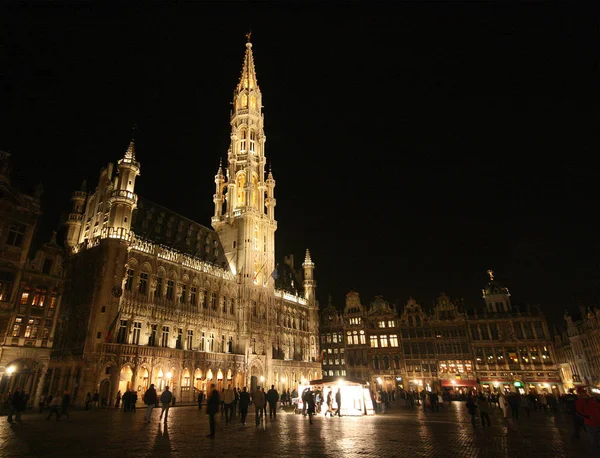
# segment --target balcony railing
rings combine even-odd
[[[137,345],[113,343],[101,343],[99,351],[103,353],[127,356],[173,358],[188,359],[211,362],[234,362],[243,363],[245,359],[244,355],[228,353],[205,352],[193,350],[186,350],[164,347],[159,347],[144,345]]]

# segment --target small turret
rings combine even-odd
[[[72,196],[72,207],[71,212],[68,216],[66,223],[67,229],[65,236],[65,244],[69,247],[74,247],[78,242],[84,217],[84,206],[87,196],[86,187],[86,183],[85,179],[82,183],[79,191],[75,191]]]
[[[120,238],[125,238],[128,234],[131,227],[131,219],[133,210],[137,207],[137,196],[134,192],[136,178],[140,173],[140,164],[136,160],[134,139],[132,138],[123,158],[117,162],[118,176],[110,198],[111,203],[109,221],[109,227],[111,230],[111,237]]]
[[[494,272],[491,270],[486,271],[490,277],[490,281],[486,287],[482,291],[482,296],[485,302],[485,308],[488,313],[507,312],[512,310],[510,295],[508,288],[503,286],[494,279]]]
[[[310,253],[308,249],[306,251],[305,259],[302,265],[304,273],[304,298],[309,301],[313,301],[315,297],[316,282],[314,280],[314,270],[315,266],[311,259]]]
[[[271,169],[269,168],[268,176],[266,181],[267,193],[267,197],[265,203],[267,210],[267,216],[269,220],[273,221],[275,218],[274,213],[274,209],[276,205],[276,198],[275,200],[274,195],[275,181]]]
[[[218,171],[215,177],[215,193],[213,199],[215,206],[214,217],[218,219],[221,217],[223,208],[224,197],[223,190],[224,190],[225,176],[223,173],[222,165],[222,161],[220,161]]]

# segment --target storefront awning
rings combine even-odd
[[[442,386],[447,387],[475,387],[478,385],[477,384],[476,380],[452,380],[442,379]]]

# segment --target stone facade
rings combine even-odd
[[[581,307],[578,311],[565,314],[565,328],[560,332],[556,332],[555,343],[563,380],[566,386],[570,388],[577,386],[591,386],[600,389],[600,310],[594,307]]]
[[[50,392],[59,387],[54,381],[69,378],[69,387],[81,387],[74,401],[81,404],[86,394],[97,390],[103,403],[113,403],[117,392],[134,389],[140,397],[152,382],[161,391],[168,384],[179,401],[192,402],[200,390],[207,391],[213,383],[220,389],[229,384],[236,387],[274,384],[279,390],[296,388],[301,381],[320,378],[321,369],[318,360],[318,305],[315,298],[314,264],[307,249],[302,269],[302,288],[275,289],[278,268],[275,259],[275,181],[272,173],[265,170],[262,98],[257,82],[251,43],[247,43],[241,78],[235,90],[231,120],[231,140],[226,167],[220,166],[215,177],[213,230],[136,195],[135,182],[141,171],[133,139],[117,166],[110,164],[101,170],[97,187],[90,194],[83,189],[74,193],[72,210],[67,222],[66,243],[70,252],[67,266],[69,281],[56,346],[52,355]]]
[[[411,298],[400,311],[378,296],[367,308],[361,304],[359,295],[355,292],[348,293],[344,310],[341,314],[331,305],[324,311],[321,323],[321,345],[335,347],[334,335],[344,335],[344,348],[337,348],[337,353],[346,355],[337,363],[326,355],[323,361],[323,374],[335,376],[347,375],[368,381],[371,385],[387,390],[402,388],[409,390],[464,391],[475,388],[493,391],[503,390],[546,391],[560,392],[562,388],[557,362],[545,317],[537,307],[525,307],[521,309],[512,305],[509,291],[495,281],[490,271],[490,282],[483,291],[484,307],[467,311],[461,300],[453,299],[442,293],[429,312]]]
[[[30,395],[30,402],[37,401],[47,382],[46,376],[54,334],[64,286],[63,251],[56,243],[56,232],[50,241],[37,248],[33,247],[34,235],[41,213],[40,204],[41,188],[37,189],[34,196],[25,195],[10,184],[9,153],[0,152],[0,258],[0,395],[5,395],[20,388]]]

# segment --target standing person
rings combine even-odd
[[[327,395],[326,400],[327,409],[324,416],[326,417],[329,412],[331,418],[332,416],[333,418],[333,413],[332,406],[333,400],[332,391],[334,391],[330,389]]]
[[[226,426],[232,420],[233,408],[233,404],[235,400],[235,395],[232,388],[231,389],[231,384],[228,384],[228,388],[224,390],[223,395],[223,401],[225,413]]]
[[[276,419],[277,403],[279,399],[279,395],[277,391],[274,387],[274,385],[272,385],[270,390],[267,393],[267,400],[269,404],[269,414],[271,419]]]
[[[90,392],[88,392],[85,399],[85,406],[84,410],[89,410],[89,405],[92,401],[92,397]]]
[[[265,397],[264,390],[263,392],[258,385],[257,388],[253,394],[253,401],[255,408],[255,418],[256,426],[259,426],[264,408],[265,404]]]
[[[474,395],[470,393],[466,403],[466,405],[468,412],[471,417],[471,422],[473,427],[476,427],[477,404],[475,400]]]
[[[150,422],[151,414],[152,414],[152,410],[158,402],[157,394],[153,383],[149,387],[146,391],[143,397],[143,401],[147,406],[145,417],[145,423]]]
[[[519,421],[520,400],[520,395],[516,393],[513,393],[508,396],[508,402],[510,406],[512,417],[512,419]]]
[[[131,394],[131,399],[130,397],[131,403],[131,410],[132,412],[136,412],[136,405],[138,398],[138,396],[137,391],[136,391],[132,389],[130,392]]]
[[[173,398],[173,396],[169,389],[166,385],[165,389],[161,395],[160,400],[162,404],[162,408],[160,416],[159,421],[161,420],[164,413],[164,419],[165,425],[167,422],[169,409]]]
[[[120,389],[117,393],[115,403],[115,408],[118,409],[120,408],[121,399],[122,399],[121,391]],[[127,392],[126,393],[127,395]]]
[[[219,393],[215,387],[215,384],[211,384],[211,393],[207,401],[207,414],[209,415],[209,419],[210,433],[206,436],[214,439],[216,430],[215,416],[219,410],[220,402]]]
[[[67,416],[67,420],[70,420],[69,410],[70,404],[70,395],[69,393],[66,389],[62,398],[61,409],[61,415]]]
[[[583,417],[577,414],[576,403],[578,399],[577,395],[574,393],[574,389],[570,389],[568,394],[564,396],[564,401],[567,412],[572,417],[572,421],[573,429],[572,439],[579,439],[581,430],[585,431],[585,426]],[[583,388],[577,388],[582,390],[585,391]]]
[[[243,390],[239,394],[239,406],[241,418],[241,422],[244,426],[246,423],[246,419],[248,411],[248,407],[250,403],[250,396],[248,392],[246,387],[243,387]]]
[[[56,396],[54,396],[49,406],[50,410],[46,420],[50,420],[53,414],[57,415],[56,416],[57,421],[59,420],[60,416],[60,408],[62,404],[62,400],[60,395],[56,392]]]
[[[232,417],[236,416],[237,404],[238,406],[239,400],[239,391],[238,389],[234,387],[233,392],[234,390],[234,399],[233,406]]]
[[[587,432],[593,447],[597,450],[600,449],[600,403],[594,398],[590,397],[588,392],[584,388],[579,391],[579,398],[576,402],[576,408],[577,414],[583,418]]]
[[[42,394],[39,399],[38,408],[39,406],[39,413],[43,413],[43,409],[45,405],[45,401],[46,399],[44,395]]]
[[[486,421],[489,428],[491,426],[489,414],[490,407],[487,399],[482,392],[478,397],[477,404],[477,408],[479,412],[482,427],[486,427]]]
[[[204,394],[202,390],[200,390],[198,394],[197,403],[198,401],[198,409],[201,410]]]
[[[17,389],[12,395],[9,402],[9,413],[7,419],[8,423],[12,423],[13,419],[13,415],[15,415],[15,420],[20,422],[21,405],[24,394],[25,393]]]
[[[498,399],[500,406],[501,411],[502,409],[503,418],[507,420],[508,410],[508,403],[506,399],[506,397],[504,393],[500,393]]]
[[[309,389],[306,393],[307,415],[308,413],[310,425],[311,424],[313,423],[312,418],[312,417],[315,412],[316,405],[312,390]]]
[[[341,408],[341,388],[338,388],[338,392],[337,390],[335,397],[337,406],[336,416],[341,417],[341,412],[340,414]]]
[[[96,409],[98,409],[99,405],[99,394],[97,389],[93,395],[92,400],[93,407]]]

